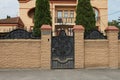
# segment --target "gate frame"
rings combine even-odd
[[[75,69],[75,41],[74,30],[73,31],[73,37],[72,35],[73,39],[73,68],[53,68],[52,65],[52,60],[53,62],[52,57],[52,37],[55,37],[53,36],[52,35],[52,31],[51,34],[51,69]],[[59,35],[58,34],[58,36],[59,36]]]
[[[74,68],[77,69],[84,68],[85,66],[85,60],[84,45],[84,30],[83,26],[79,25],[76,25],[73,27],[74,31]],[[41,49],[41,60],[40,65],[41,63],[41,69],[51,69],[51,60],[52,62],[51,57],[51,40],[50,42],[51,38],[51,34],[52,28],[50,25],[43,25],[41,28],[41,36],[42,34],[41,39],[41,46],[42,44]]]

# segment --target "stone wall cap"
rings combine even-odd
[[[51,30],[53,28],[49,25],[42,25],[41,30]]]
[[[84,30],[84,27],[81,25],[74,25],[73,29],[76,30]]]
[[[115,26],[108,26],[106,29],[106,31],[119,31],[119,29]]]

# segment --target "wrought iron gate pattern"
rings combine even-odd
[[[67,36],[64,30],[61,30],[59,35],[55,37],[52,37],[52,50],[51,48],[52,54],[52,68],[55,69],[63,69],[68,68],[66,69],[70,68],[74,68],[74,36]]]

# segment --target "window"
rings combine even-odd
[[[70,12],[70,18],[73,18],[74,16],[74,11],[72,9]]]
[[[56,18],[55,22],[60,23],[65,23],[63,24],[70,23],[74,23],[75,21],[74,16],[74,12],[76,11],[72,10],[57,10]]]
[[[93,8],[93,9],[95,13],[95,18],[97,22],[99,19],[99,13],[97,9],[95,8]]]
[[[34,18],[35,8],[33,8],[28,11],[28,15],[32,20],[33,24],[34,22]]]
[[[62,18],[62,14],[64,13],[60,10],[58,11],[57,12],[57,23],[63,23]]]
[[[64,18],[68,18],[68,11],[66,9],[64,12]]]
[[[62,11],[60,10],[58,11],[57,12],[57,16],[58,18],[62,18]]]

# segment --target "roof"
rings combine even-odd
[[[24,24],[20,18],[21,17],[14,17],[14,18],[2,19],[0,19],[0,25],[5,24],[3,25],[8,24],[17,24],[24,27]]]

